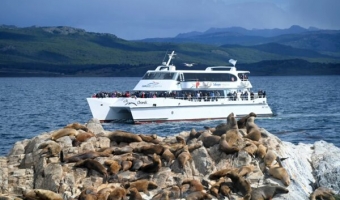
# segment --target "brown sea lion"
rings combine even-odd
[[[51,138],[52,140],[56,140],[62,137],[67,136],[76,136],[78,133],[78,131],[72,128],[65,128],[57,130],[52,133]]]
[[[201,134],[201,133],[196,131],[196,129],[192,128],[194,129],[191,129],[189,137],[190,140],[194,138],[198,138]]]
[[[139,135],[143,141],[150,143],[155,143],[157,144],[161,141],[157,140],[157,135],[155,134],[149,135],[139,134]]]
[[[251,129],[259,129],[259,128],[255,123],[255,118],[254,116],[250,116],[247,120],[246,127],[247,133],[249,133]]]
[[[230,113],[227,118],[227,123],[223,123],[217,126],[216,125],[215,131],[212,132],[213,135],[217,135],[220,136],[226,133],[228,130],[237,128],[237,121],[236,121],[234,113]]]
[[[35,192],[37,197],[39,198],[37,199],[52,200],[63,200],[62,196],[61,195],[49,190],[41,189],[34,189],[34,193]]]
[[[61,162],[71,163],[72,162],[76,162],[87,159],[92,159],[98,157],[110,157],[108,156],[112,155],[113,150],[112,148],[108,148],[101,152],[91,151],[78,154],[75,155],[70,157],[64,158],[64,154],[62,150],[60,153],[60,158]]]
[[[48,157],[54,156],[58,156],[60,153],[62,148],[61,147],[57,142],[51,141],[47,141],[43,143],[38,146],[38,149],[42,149],[41,154],[42,155]]]
[[[199,141],[188,145],[188,149],[190,152],[194,151],[194,150],[202,147],[203,146],[203,142],[201,141]]]
[[[122,142],[127,143],[137,142],[141,142],[143,141],[140,136],[133,133],[128,132],[119,130],[117,130],[112,132],[108,134],[107,133],[107,137],[112,141],[114,141],[118,143]]]
[[[213,173],[209,175],[209,179],[212,180],[216,180],[220,179],[220,178],[225,176],[229,173],[236,170],[235,168],[226,168],[221,170],[220,170]]]
[[[247,131],[247,135],[244,136],[244,138],[247,138],[254,141],[259,141],[261,138],[261,132],[259,128],[250,128],[248,133]],[[253,117],[249,118],[248,119],[248,120],[252,118]]]
[[[163,145],[159,144],[156,144],[152,145],[146,145],[139,147],[136,148],[132,151],[135,152],[146,154],[154,154],[154,153],[158,155],[162,155],[162,154],[164,150],[164,149]]]
[[[199,138],[203,143],[203,146],[207,148],[209,148],[217,144],[219,144],[220,139],[221,137],[216,135],[212,135],[209,131],[204,131],[206,132],[203,132]]]
[[[170,200],[170,195],[170,191],[166,190],[161,190],[150,199],[152,200]],[[176,198],[171,198],[171,199],[175,199]]]
[[[95,134],[91,132],[79,132],[75,137],[76,140],[81,143],[87,141],[89,138],[94,137],[95,137]]]
[[[276,160],[277,156],[278,155],[274,152],[276,151],[270,150],[269,149],[264,157],[264,160],[265,166],[269,166]]]
[[[289,186],[290,182],[290,178],[288,173],[286,169],[283,167],[277,165],[273,165],[269,167],[269,174],[275,178],[281,180],[281,181],[285,186]]]
[[[247,141],[245,145],[242,150],[246,151],[250,156],[255,157],[255,153],[256,153],[258,148],[253,142]]]
[[[140,167],[140,171],[141,170],[148,173],[154,173],[158,172],[161,167],[162,167],[162,163],[160,158],[157,154],[153,154],[152,159],[152,163],[148,164],[146,164]]]
[[[177,142],[181,144],[186,145],[186,142],[184,138],[180,136],[176,136],[176,138]]]
[[[114,188],[114,189],[110,194],[107,199],[108,200],[123,200],[126,196],[127,193],[125,189],[121,187],[116,187],[118,188]]]
[[[247,115],[243,117],[237,121],[238,128],[241,129],[246,128],[247,119],[252,116],[256,117],[256,114],[253,112],[252,112]]]
[[[273,199],[275,195],[280,194],[284,194],[289,192],[289,190],[283,187],[279,186],[262,186],[264,187],[254,188],[252,189],[251,196],[251,200],[262,200]]]
[[[188,195],[187,194],[186,200],[208,200],[214,198],[211,195],[206,193],[202,191],[195,191],[197,192],[193,192]]]
[[[144,192],[145,194],[149,195],[149,190],[152,190],[157,188],[158,187],[156,183],[145,179],[141,179],[143,180],[139,180],[125,184],[124,186],[126,189],[135,188],[140,192]]]
[[[126,161],[122,161],[121,165],[122,167],[122,171],[126,171],[130,169],[132,166],[132,161],[124,160]]]
[[[202,191],[204,188],[202,184],[199,180],[191,179],[187,179],[189,180],[185,180],[181,183],[183,184],[181,185],[188,184],[190,185],[189,189],[191,192],[198,191]]]
[[[310,200],[322,199],[327,200],[335,200],[335,196],[334,198],[335,193],[330,189],[324,187],[320,187],[316,189],[310,196]]]
[[[96,190],[94,187],[89,187],[84,189],[83,189],[78,197],[79,200],[95,200],[97,199],[97,195]]]
[[[236,190],[241,193],[244,197],[244,199],[250,199],[251,193],[252,190],[249,182],[241,176],[239,176],[236,172],[232,171],[228,173],[227,174],[226,176],[231,179]]]
[[[129,146],[126,146],[122,147],[118,147],[114,148],[114,155],[119,155],[128,153],[132,153],[133,152],[133,148]]]
[[[192,159],[192,157],[188,149],[188,146],[185,146],[181,152],[178,156],[177,159],[180,167],[183,168],[184,168],[184,167],[188,161]]]
[[[109,166],[109,171],[108,169],[109,174],[115,175],[118,174],[119,170],[120,172],[121,166],[116,160],[106,160],[105,159],[104,164]]]
[[[129,200],[143,200],[143,199],[141,195],[138,190],[134,187],[132,188],[130,188],[129,191],[130,195]]]
[[[81,124],[76,122],[76,123],[69,124],[63,128],[71,128],[77,130],[84,130],[82,131],[88,132],[88,128],[85,126]]]
[[[87,160],[82,160],[77,162],[74,166],[75,167],[81,167],[86,168],[90,170],[94,170],[98,172],[104,176],[103,181],[103,183],[105,183],[107,182],[108,174],[105,167],[102,164],[95,160],[89,159],[85,159]]]
[[[260,144],[258,146],[258,150],[257,148],[256,154],[258,157],[263,159],[265,157],[267,149],[264,145]]]
[[[255,167],[254,165],[248,165],[240,167],[238,171],[238,175],[243,176],[244,176],[254,171]]]
[[[231,192],[232,192],[228,184],[229,183],[223,182],[222,182],[220,186],[219,191],[223,196],[227,196],[229,200],[230,198],[231,200]]]
[[[220,141],[219,142],[219,150],[227,154],[232,154],[238,152],[240,150],[238,146],[235,144],[229,144],[229,143],[226,138],[227,137],[226,134],[223,134],[221,137]]]
[[[174,154],[170,151],[168,147],[166,148],[165,148],[162,155],[162,159],[164,159],[168,165],[172,164],[172,163],[176,158]]]

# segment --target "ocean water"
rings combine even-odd
[[[72,122],[86,123],[92,116],[86,100],[93,93],[101,91],[121,91],[132,90],[140,78],[105,77],[93,78],[39,78],[0,78],[0,157],[8,154],[15,142],[32,138],[37,135],[61,128]],[[268,76],[264,77],[250,77],[254,92],[261,89],[266,91],[268,102],[274,113],[274,117],[258,118],[254,121],[261,127],[276,135],[282,140],[294,143],[312,143],[318,140],[324,140],[340,147],[340,91],[337,87],[340,83],[340,76]],[[103,124],[105,130],[122,130],[146,134],[155,133],[161,136],[173,135],[183,131],[190,131],[193,127],[197,130],[202,130],[204,125],[214,127],[226,120],[206,120],[197,122],[177,122],[144,124],[140,125],[111,123]]]

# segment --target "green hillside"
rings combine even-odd
[[[194,62],[198,64],[196,68],[199,69],[214,65],[226,65],[231,58],[238,60],[239,64],[255,65],[261,61],[272,60],[282,60],[299,59],[310,62],[325,63],[340,63],[340,58],[335,55],[328,55],[310,50],[303,50],[273,43],[261,46],[244,46],[232,45],[220,46],[192,43],[170,43],[131,41],[123,40],[111,34],[96,33],[86,32],[85,30],[68,27],[38,27],[20,28],[4,26],[0,26],[0,76],[57,76],[61,75],[76,76],[141,76],[148,69],[153,69],[165,59],[166,52],[175,51],[177,55],[173,62],[179,68],[183,68],[183,62]]]

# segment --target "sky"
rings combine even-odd
[[[288,28],[293,25],[298,25],[306,28],[311,27],[315,27],[323,29],[329,29],[340,30],[340,0],[170,0],[51,0],[0,0],[0,25],[14,25],[18,27],[43,26],[67,26],[84,29],[89,32],[106,33],[111,33],[122,39],[133,40],[151,38],[174,37],[179,34],[194,31],[204,32],[210,28],[224,28],[236,26],[248,29],[254,29]]]

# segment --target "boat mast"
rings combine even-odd
[[[167,54],[169,55],[168,63],[167,61],[166,66],[169,66],[170,62],[174,55],[175,56],[176,55],[174,51],[173,50],[171,54]]]

